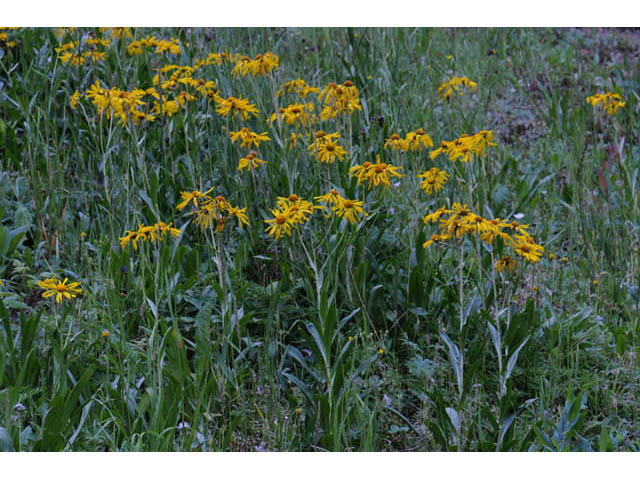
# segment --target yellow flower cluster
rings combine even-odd
[[[430,158],[434,159],[442,153],[446,153],[450,161],[454,162],[458,160],[462,162],[472,161],[474,155],[484,157],[485,155],[485,150],[487,146],[496,146],[497,144],[493,142],[493,132],[490,130],[483,130],[471,136],[464,134],[457,139],[449,142],[442,141],[440,147],[430,153]]]
[[[129,55],[141,55],[143,52],[143,48],[155,48],[155,53],[162,53],[167,51],[175,55],[178,55],[182,53],[182,49],[178,39],[172,38],[169,40],[162,40],[158,39],[154,36],[150,36],[139,40],[130,42],[126,50]]]
[[[616,93],[607,92],[603,94],[596,94],[592,96],[587,97],[586,100],[589,103],[594,107],[599,106],[608,114],[611,115],[615,114],[619,109],[625,107],[626,103],[625,103],[620,95]]]
[[[318,96],[318,100],[323,101],[323,108],[321,112],[321,120],[326,121],[327,119],[334,118],[341,114],[351,114],[356,110],[363,110],[360,104],[358,88],[352,82],[348,80],[341,85],[335,83],[331,83],[326,86]]]
[[[182,90],[177,93],[174,99],[168,99],[163,95],[160,103],[156,101],[153,112],[157,115],[163,114],[169,116],[177,112],[184,107],[185,103],[199,99],[188,91],[190,87],[192,89],[202,97],[206,97],[210,100],[219,98],[218,92],[215,83],[211,80],[193,78],[193,73],[200,67],[182,66],[171,64],[164,66],[158,70],[152,81],[154,86],[159,86],[164,92],[177,91],[182,86],[187,88],[187,90]],[[171,73],[166,79],[162,78],[168,73]]]
[[[269,163],[265,161],[258,158],[255,152],[250,152],[244,157],[239,160],[238,171],[242,171],[245,168],[250,171],[258,168],[262,164]]]
[[[152,114],[148,114],[138,109],[147,104],[141,99],[148,95],[158,99],[160,98],[154,87],[145,90],[137,89],[130,91],[119,90],[118,88],[106,89],[102,87],[99,80],[95,82],[86,92],[86,96],[90,99],[97,108],[99,115],[105,114],[108,120],[112,115],[119,119],[123,127],[130,118],[135,124],[139,124],[141,120],[154,121],[156,117]],[[71,96],[70,101],[71,107],[74,109],[80,97],[77,91]]]
[[[240,57],[239,55],[230,53],[225,51],[226,52],[217,53],[213,52],[208,54],[208,56],[203,60],[195,60],[195,68],[199,68],[204,66],[214,64],[212,65],[221,66],[225,62],[236,62]]]
[[[311,94],[319,94],[320,92],[319,88],[308,85],[303,79],[298,78],[298,79],[287,82],[282,85],[278,90],[276,94],[277,94],[278,98],[286,93],[296,93],[299,97],[304,98]]]
[[[156,224],[147,226],[143,224],[139,224],[137,231],[125,231],[125,235],[119,239],[122,250],[131,242],[136,252],[138,248],[138,241],[162,241],[165,236],[169,234],[176,238],[180,235],[181,231],[179,229],[171,227],[171,223],[167,224],[163,222],[157,222]]]
[[[425,133],[423,129],[421,128],[413,132],[409,132],[404,139],[395,133],[391,135],[391,137],[386,140],[384,147],[386,149],[390,147],[395,150],[401,150],[405,152],[419,150],[420,152],[423,148],[429,148],[434,146],[433,142],[429,135]]]
[[[41,288],[45,290],[42,295],[43,298],[47,298],[55,295],[57,303],[62,303],[63,298],[69,299],[74,298],[79,294],[83,294],[80,288],[80,282],[72,282],[67,284],[68,278],[65,278],[62,282],[54,276],[44,281],[37,281],[37,285]]]
[[[125,38],[133,38],[132,28],[128,27],[99,27],[99,31],[104,34],[108,34],[112,38],[118,39]]]
[[[224,196],[220,195],[213,197],[208,194],[214,189],[212,188],[203,193],[199,191],[182,191],[181,194],[182,201],[175,207],[180,211],[184,209],[188,204],[192,202],[195,208],[190,213],[196,217],[195,223],[203,229],[214,228],[218,233],[223,230],[227,220],[232,217],[236,216],[240,224],[249,225],[248,218],[246,213],[247,207],[240,209],[238,206],[234,207],[228,202]]]
[[[461,95],[465,94],[465,90],[461,89],[461,87],[469,88],[471,92],[475,91],[477,87],[477,83],[470,80],[466,77],[454,77],[447,82],[442,83],[439,87],[437,92],[439,97],[445,99],[449,99],[453,95],[454,91],[459,93]]]
[[[421,183],[420,182],[420,187],[427,195],[431,195],[433,192],[437,192],[443,188],[447,181],[449,177],[448,173],[433,166],[431,169],[420,174],[416,176],[423,179]]]
[[[233,96],[227,98],[219,97],[214,98],[217,105],[216,112],[220,117],[227,117],[230,113],[232,117],[240,116],[241,120],[247,120],[252,115],[257,117],[259,112],[254,103],[250,103],[248,99],[243,99],[241,96],[237,98]]]
[[[231,141],[235,143],[236,141],[241,140],[241,145],[239,146],[246,148],[259,147],[261,142],[271,141],[266,131],[260,134],[252,132],[246,127],[242,127],[239,131],[230,131],[229,134]]]
[[[390,187],[390,181],[391,177],[404,177],[398,170],[402,167],[397,167],[380,161],[380,155],[377,155],[377,162],[374,164],[367,161],[360,165],[353,166],[349,170],[349,175],[357,178],[359,185],[365,181],[369,182],[369,188],[376,186],[382,185],[386,188]]]
[[[76,27],[58,27],[54,29],[54,33],[57,38],[62,39],[67,33],[71,34],[75,33],[76,29]]]
[[[287,197],[278,197],[277,205],[276,209],[270,209],[274,218],[263,221],[271,226],[264,230],[269,235],[279,239],[284,233],[291,237],[293,228],[297,228],[298,226],[307,222],[316,209],[324,208],[320,206],[315,206],[310,202],[303,199],[294,194]]]
[[[13,40],[9,40],[8,31],[17,29],[17,27],[0,27],[0,42],[4,43],[4,45],[8,48],[12,48],[16,46],[16,42]]]
[[[186,92],[181,92],[176,98],[175,100],[168,99],[165,95],[161,95],[160,102],[154,102],[154,106],[151,111],[154,116],[163,115],[169,117],[178,112],[184,105],[186,101],[194,101],[196,98]]]
[[[314,103],[308,103],[304,104],[293,104],[279,108],[279,112],[272,114],[268,121],[272,124],[276,119],[280,118],[280,121],[284,120],[287,125],[293,125],[297,123],[304,126],[314,123],[314,119],[313,115],[314,107]]]
[[[484,243],[491,244],[499,236],[505,244],[509,245],[520,255],[533,264],[537,262],[544,253],[544,248],[540,245],[536,244],[527,231],[529,225],[522,225],[515,221],[508,223],[498,218],[488,220],[470,211],[466,204],[453,203],[452,209],[448,209],[444,206],[423,218],[425,224],[439,221],[440,233],[432,235],[423,245],[424,249],[434,243],[443,241],[453,238],[462,238],[466,235],[477,234]],[[507,233],[503,229],[511,230],[514,234],[513,236]],[[448,218],[440,218],[448,214]]]
[[[72,41],[61,45],[55,49],[59,56],[60,61],[64,64],[70,63],[73,66],[84,65],[89,60],[95,63],[106,58],[106,51],[95,50],[97,46],[108,47],[111,40],[91,37],[84,40],[83,45],[86,49],[82,49],[80,44]]]
[[[160,78],[161,74],[164,76],[169,73],[168,80],[162,82],[161,88],[164,90],[169,90],[177,88],[177,81],[183,78],[190,78],[199,67],[192,67],[188,65],[184,66],[173,64],[168,64],[158,69],[152,80],[153,85],[157,86],[161,83]]]
[[[328,134],[321,130],[316,133],[314,142],[307,147],[308,150],[312,152],[320,163],[333,163],[336,158],[341,161],[346,154],[346,150],[336,142],[340,135],[336,132],[332,134]]]
[[[81,97],[81,92],[77,91],[75,91],[69,98],[69,100],[70,106],[72,110],[75,110],[79,101]]]
[[[314,197],[314,200],[323,202],[328,205],[333,205],[331,210],[341,218],[345,218],[354,225],[360,222],[360,215],[365,217],[369,215],[363,210],[364,202],[362,201],[347,199],[341,196],[337,190],[333,189],[325,195]]]
[[[192,77],[183,77],[178,80],[178,82],[183,84],[194,89],[203,97],[214,98],[217,94],[217,90],[215,82],[201,78],[197,79]]]
[[[265,52],[267,53],[257,55],[252,59],[247,56],[240,57],[231,72],[234,76],[239,74],[244,77],[248,74],[255,76],[264,76],[279,66],[279,58],[271,52]]]
[[[509,256],[504,256],[496,262],[495,268],[497,272],[502,272],[506,267],[511,272],[517,267],[518,263],[516,260]]]

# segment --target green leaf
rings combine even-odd
[[[508,361],[506,371],[503,378],[503,382],[505,382],[509,379],[517,361],[518,355],[521,350],[525,345],[530,337],[527,337],[515,351],[511,355]]]
[[[423,276],[421,271],[421,267],[417,267],[412,270],[409,279],[409,301],[412,305],[423,306],[426,302],[428,300],[428,296],[424,290]]]
[[[396,415],[404,421],[411,430],[415,433],[421,438],[423,442],[427,442],[423,435],[413,424],[407,417],[400,412],[394,408],[388,405],[385,405],[384,408],[390,411]]]
[[[291,374],[282,371],[282,375],[294,383],[301,391],[307,399],[312,407],[313,406],[315,411],[315,402],[313,397],[309,391],[306,385],[297,377]]]
[[[456,344],[443,332],[441,336],[447,345],[449,352],[449,359],[455,373],[456,379],[458,386],[458,390],[461,398],[463,394],[464,362],[464,361],[460,350]]]
[[[4,428],[0,426],[0,451],[5,452],[14,452],[15,450],[13,443],[8,431]]]
[[[317,329],[315,325],[311,323],[307,323],[306,327],[315,344],[316,348],[320,355],[323,362],[324,366],[329,366],[329,353],[327,349],[324,344],[323,339]],[[329,347],[330,350],[330,344]]]
[[[32,346],[35,333],[41,318],[42,310],[40,310],[37,315],[32,313],[27,316],[21,315],[21,355],[25,358]]]
[[[160,219],[160,217],[156,208],[151,199],[148,195],[144,190],[139,190],[139,195],[141,199],[145,202],[154,216],[156,221]]]
[[[51,400],[50,406],[45,415],[43,427],[43,435],[40,444],[40,450],[49,451],[58,451],[63,449],[64,443],[62,433],[67,421],[65,414],[66,406],[66,399],[64,395],[58,395]]]

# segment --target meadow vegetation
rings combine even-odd
[[[313,29],[19,28],[0,32],[0,451],[637,451],[640,447],[640,290],[639,134],[640,36],[635,30],[577,29]]]

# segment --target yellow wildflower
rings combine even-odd
[[[325,121],[328,119],[333,118],[341,114],[351,114],[356,110],[362,110],[359,99],[359,93],[357,87],[350,81],[345,81],[343,85],[339,85],[331,83],[324,88],[318,96],[319,100],[324,101],[324,106],[321,112],[321,120]]]
[[[461,87],[465,87],[469,88],[471,92],[476,91],[477,83],[470,80],[466,77],[454,77],[450,80],[440,85],[438,89],[438,97],[445,99],[449,99],[455,91],[462,95],[465,93],[465,90],[461,89]]]
[[[292,194],[288,197],[277,197],[277,208],[283,211],[287,211],[293,223],[302,224],[308,221],[316,209],[320,209],[324,207],[315,206],[310,202],[303,199],[295,194]]]
[[[274,113],[269,119],[269,122],[272,123],[278,118],[282,119],[288,126],[297,123],[304,126],[314,122],[313,112],[314,108],[313,103],[308,103],[306,104],[292,104],[286,107],[280,108],[278,114]]]
[[[391,146],[395,150],[399,150],[408,151],[408,145],[405,145],[404,141],[401,136],[395,133],[391,135],[391,137],[387,139],[384,145],[384,150]]]
[[[369,188],[376,186],[382,185],[386,188],[390,187],[390,177],[400,177],[404,176],[398,171],[401,167],[397,167],[380,161],[380,155],[377,155],[377,163],[373,164],[366,162],[362,165],[358,165],[350,168],[349,173],[350,176],[357,176],[359,184],[366,180],[369,184]]]
[[[265,161],[260,159],[253,153],[248,153],[246,157],[240,158],[238,166],[238,171],[242,171],[245,167],[248,170],[253,170],[257,168],[262,164],[268,163]]]
[[[363,210],[364,202],[362,201],[340,198],[338,202],[332,209],[337,215],[348,220],[350,223],[357,224],[360,220],[361,215],[365,217],[369,215]]]
[[[586,100],[589,103],[594,107],[599,105],[607,114],[612,115],[616,113],[619,109],[625,107],[626,105],[622,98],[619,94],[615,93],[608,92],[603,94],[599,93],[592,96],[587,97]]]
[[[79,91],[75,91],[69,98],[69,103],[72,110],[76,110],[75,109],[80,99],[81,94]]]
[[[270,139],[266,131],[260,134],[252,132],[246,127],[244,127],[238,131],[230,131],[229,135],[232,142],[241,141],[241,147],[252,148],[252,146],[259,147],[260,143],[264,141],[269,141]]]
[[[319,138],[317,136],[313,143],[308,146],[308,150],[312,151],[315,155],[318,161],[322,163],[333,163],[337,157],[341,162],[346,154],[346,150],[337,143],[332,140],[332,136],[326,135]],[[333,135],[338,135],[337,133]]]
[[[391,137],[386,140],[384,147],[386,149],[390,147],[395,150],[401,150],[405,152],[409,151],[422,150],[423,147],[430,148],[428,147],[433,147],[433,142],[429,135],[424,133],[424,129],[420,128],[415,131],[407,133],[404,139],[395,133],[391,135]]]
[[[433,142],[429,135],[425,133],[423,129],[419,128],[414,132],[410,132],[406,135],[405,140],[408,146],[411,151],[420,150],[424,147],[425,148],[429,148],[434,146]]]
[[[37,285],[44,290],[42,297],[46,298],[56,295],[56,303],[62,303],[63,298],[75,298],[78,294],[82,294],[82,290],[80,288],[80,282],[72,282],[67,285],[68,278],[66,278],[62,282],[54,276],[46,280],[37,282]]]
[[[443,188],[446,183],[448,179],[449,175],[448,173],[435,167],[434,167],[429,170],[418,175],[418,178],[422,178],[425,179],[421,182],[420,187],[425,193],[429,195],[433,192],[437,192]]]
[[[291,237],[292,231],[292,226],[295,227],[295,222],[290,211],[287,209],[271,209],[271,212],[274,218],[266,220],[264,222],[271,225],[264,231],[269,235],[279,239],[282,235],[284,233]]]
[[[249,225],[248,217],[246,213],[247,207],[240,209],[240,208],[236,206],[237,207],[232,207],[227,209],[227,214],[228,212],[229,217],[235,216],[238,218],[239,224],[242,224]]]
[[[450,142],[446,141],[442,141],[440,146],[430,153],[430,158],[434,159],[441,154],[446,153],[451,161],[458,161],[463,162],[472,161],[474,155],[485,157],[485,150],[487,146],[496,146],[497,144],[493,142],[493,132],[490,130],[483,130],[471,136],[464,134],[457,139]]]
[[[217,104],[216,113],[223,118],[230,114],[232,117],[239,116],[243,120],[247,120],[251,115],[256,116],[258,115],[258,110],[254,104],[249,103],[249,100],[241,97],[236,98],[236,97],[231,96],[227,98],[219,97],[214,98]]]
[[[125,231],[125,235],[119,239],[122,250],[131,242],[135,252],[138,248],[138,241],[161,241],[168,233],[176,239],[181,233],[180,229],[175,228],[168,224],[160,221],[152,225],[139,224],[137,231]]]
[[[344,199],[337,190],[333,189],[326,194],[321,196],[314,197],[314,200],[319,201],[331,205],[337,205],[341,203]]]
[[[232,70],[232,75],[237,75],[239,74],[244,77],[248,74],[255,76],[264,76],[279,66],[279,58],[271,52],[267,52],[261,56],[261,54],[257,55],[252,59],[246,56],[241,56]]]
[[[533,243],[531,238],[527,235],[516,235],[515,237],[516,239],[513,245],[514,250],[520,255],[526,258],[529,262],[534,263],[538,262],[542,254],[544,254],[544,248],[540,245]]]
[[[505,256],[503,257],[497,261],[496,266],[495,264],[496,271],[501,272],[505,269],[505,266],[511,272],[513,271],[516,266],[517,268],[517,261],[511,257],[509,256]]]
[[[320,93],[319,88],[310,86],[302,79],[298,78],[298,79],[287,82],[280,87],[277,92],[277,96],[281,96],[285,93],[290,93],[295,92],[300,98],[306,98],[310,94],[316,94]]]

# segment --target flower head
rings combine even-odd
[[[475,134],[471,135],[464,134],[452,141],[442,141],[439,147],[429,153],[432,160],[444,153],[448,155],[450,161],[454,162],[457,161],[463,162],[472,161],[474,155],[484,157],[485,155],[485,150],[487,146],[496,146],[497,144],[493,142],[493,132],[490,130],[482,130]]]
[[[359,99],[359,93],[357,88],[352,82],[347,80],[341,86],[334,83],[330,83],[322,90],[318,96],[319,100],[323,101],[324,106],[321,112],[321,120],[326,121],[327,119],[334,118],[341,114],[351,114],[356,110],[362,110]]]
[[[271,212],[274,218],[266,220],[264,222],[270,225],[266,230],[267,234],[278,239],[284,234],[291,236],[292,232],[292,227],[295,227],[296,222],[293,219],[291,212],[287,209],[271,209]]]
[[[452,96],[454,92],[458,92],[460,96],[466,92],[462,87],[468,88],[471,92],[476,91],[477,83],[470,80],[466,77],[452,77],[449,81],[445,82],[439,86],[438,91],[438,96],[442,99],[448,99]]]
[[[384,147],[386,149],[390,147],[395,150],[400,150],[405,152],[409,151],[422,150],[423,147],[428,148],[433,146],[433,142],[429,135],[425,133],[423,129],[420,128],[415,131],[410,132],[403,138],[399,135],[395,133],[391,135],[391,137],[386,140]]]
[[[44,290],[42,296],[46,298],[56,295],[56,303],[62,303],[63,298],[69,299],[74,298],[79,294],[83,294],[80,286],[80,282],[72,282],[67,285],[68,278],[65,278],[62,282],[54,276],[46,280],[37,282],[37,285]]]
[[[169,234],[176,239],[181,234],[181,230],[171,226],[171,223],[167,224],[161,221],[151,225],[139,224],[138,229],[135,231],[126,230],[124,236],[119,239],[122,250],[131,242],[136,252],[138,248],[138,241],[162,241],[164,237]]]
[[[326,134],[322,131],[319,131],[316,135],[314,142],[307,147],[309,151],[313,152],[320,163],[333,163],[335,159],[342,160],[346,154],[346,150],[335,141],[333,140],[340,136],[337,132],[333,134]]]
[[[308,85],[303,79],[298,78],[298,79],[287,82],[280,87],[277,92],[278,97],[286,93],[293,93],[297,94],[300,98],[306,98],[310,94],[314,93],[319,95],[320,91],[319,88]]]
[[[292,232],[292,228],[297,228],[297,226],[307,222],[315,210],[325,208],[321,206],[316,206],[295,194],[292,194],[287,197],[277,197],[277,209],[271,209],[271,213],[275,217],[264,222],[271,225],[265,230],[269,235],[279,239],[284,233],[291,237]]]
[[[401,167],[397,167],[380,161],[380,155],[377,155],[377,162],[374,164],[367,162],[361,165],[357,165],[350,168],[349,173],[350,176],[357,176],[359,185],[366,180],[369,184],[369,187],[382,185],[386,188],[390,187],[390,177],[400,177],[404,176],[398,171]]]
[[[253,170],[259,167],[259,165],[267,163],[267,162],[258,158],[254,151],[254,153],[249,153],[244,157],[239,160],[238,168],[239,172],[246,168],[248,170]]]
[[[313,115],[314,107],[313,103],[307,103],[305,104],[292,104],[285,107],[281,107],[278,112],[271,115],[268,122],[272,123],[279,118],[284,121],[288,125],[293,125],[297,123],[304,126],[315,122],[315,120]]]
[[[515,240],[513,244],[513,247],[516,252],[517,253],[522,256],[530,262],[535,263],[539,261],[541,256],[544,254],[544,248],[540,245],[534,243],[532,238],[527,235],[515,235]]]
[[[240,57],[231,72],[234,76],[239,74],[244,77],[248,74],[255,76],[264,76],[279,66],[279,58],[271,52],[265,52],[267,53],[257,55],[252,59],[247,56]]]
[[[504,256],[496,262],[495,269],[496,267],[496,271],[501,272],[506,268],[511,272],[513,271],[516,266],[517,268],[517,261],[511,257],[509,256]]]
[[[360,220],[360,216],[368,216],[368,214],[363,210],[364,202],[362,201],[340,198],[337,204],[333,206],[332,210],[339,216],[346,219],[353,224],[357,224]]]
[[[190,191],[192,192],[182,191],[181,194],[182,201],[175,207],[180,211],[184,209],[190,202],[193,202],[194,206],[198,208],[198,199],[202,199],[207,197],[210,192],[215,188],[211,187],[210,189],[203,193],[199,191]]]
[[[72,110],[76,110],[75,109],[80,99],[81,95],[80,91],[75,91],[69,98],[69,103]]]
[[[625,103],[620,95],[608,92],[603,94],[599,93],[593,95],[586,98],[586,101],[594,107],[600,106],[607,114],[612,115],[616,113],[619,109],[625,107],[627,103]]]
[[[511,246],[517,254],[524,257],[531,263],[536,263],[544,253],[544,248],[534,242],[533,238],[526,232],[527,225],[521,225],[514,221],[509,223],[497,218],[490,220],[474,213],[465,205],[454,203],[450,210],[443,206],[424,218],[424,223],[439,223],[440,232],[424,243],[423,247],[428,247],[434,243],[453,238],[461,239],[467,235],[478,235],[484,243],[491,245],[498,236],[503,240],[505,245]],[[506,267],[512,270],[518,263],[510,257],[504,257],[497,262],[496,270],[500,272]],[[510,230],[517,232],[513,236],[506,232]]]
[[[257,116],[259,112],[255,105],[255,104],[250,103],[248,99],[244,99],[241,97],[237,97],[231,96],[226,99],[218,96],[214,98],[217,104],[216,113],[222,117],[227,117],[230,113],[232,117],[240,116],[241,120],[247,120],[252,115]]]
[[[338,205],[344,199],[338,191],[332,188],[327,194],[320,196],[314,197],[314,200],[322,202],[329,205]]]
[[[229,135],[232,142],[241,141],[241,147],[250,148],[254,146],[258,148],[261,142],[265,142],[270,140],[267,132],[263,132],[260,134],[252,132],[246,127],[243,127],[240,131],[230,131]]]
[[[443,188],[447,181],[449,177],[448,173],[435,167],[434,167],[429,170],[418,175],[418,177],[423,179],[420,185],[420,187],[427,195],[431,195],[433,192],[437,192]]]

